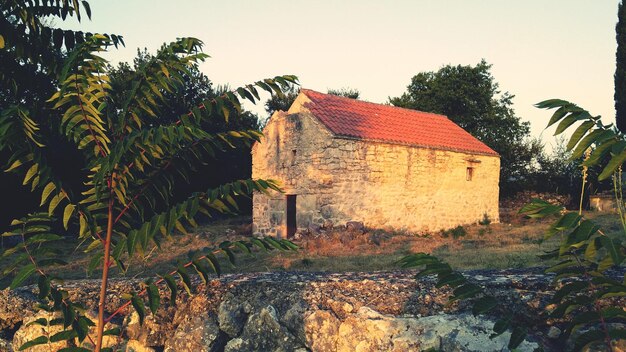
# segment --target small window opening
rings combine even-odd
[[[472,167],[467,167],[466,170],[466,180],[468,181],[472,181],[474,172],[474,168]]]
[[[295,165],[296,161],[296,156],[297,152],[296,149],[293,149],[292,152],[292,160],[291,164],[292,166]]]

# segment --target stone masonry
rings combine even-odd
[[[357,139],[333,134],[307,107],[308,97],[301,93],[287,113],[279,111],[272,116],[264,130],[264,138],[253,146],[253,178],[278,180],[284,193],[255,194],[253,201],[254,233],[284,237],[286,233],[286,195],[296,195],[296,225],[303,230],[313,224],[322,225],[326,220],[340,226],[349,221],[359,221],[371,228],[382,228],[418,232],[439,230],[479,221],[486,216],[492,221],[498,221],[498,185],[500,161],[498,156]]]

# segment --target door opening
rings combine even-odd
[[[296,219],[296,195],[286,195],[286,226],[287,230],[286,237],[289,238],[293,237],[295,233],[297,228]]]

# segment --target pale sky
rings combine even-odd
[[[533,136],[542,135],[545,142],[550,143],[553,129],[542,132],[551,113],[534,108],[533,103],[550,98],[560,98],[573,101],[596,115],[602,115],[605,123],[614,121],[613,92],[613,76],[615,68],[615,28],[618,0],[452,0],[374,1],[364,0],[328,1],[270,0],[266,1],[134,0],[91,0],[92,20],[80,24],[58,23],[61,27],[118,34],[123,35],[127,47],[112,51],[105,56],[113,62],[131,61],[139,47],[153,52],[163,43],[185,36],[197,37],[205,42],[205,52],[212,56],[200,68],[215,83],[236,86],[282,74],[296,74],[303,87],[323,92],[330,88],[350,87],[360,90],[362,99],[383,104],[390,97],[401,95],[417,72],[436,70],[447,64],[475,65],[483,58],[493,65],[492,73],[502,90],[515,94],[514,107],[518,116],[531,123]],[[250,109],[265,117],[263,106]]]

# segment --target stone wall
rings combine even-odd
[[[270,195],[255,194],[253,204],[254,232],[266,235],[285,236],[285,195],[296,194],[297,214],[296,220],[298,228],[305,228],[312,224],[323,224],[325,220],[341,226],[348,221],[360,221],[370,228],[390,228],[415,232],[439,230],[479,221],[486,215],[492,221],[498,221],[499,157],[352,139],[335,136],[303,107],[307,96],[301,95],[288,112],[276,112],[264,130],[265,138],[253,146],[253,177],[279,180],[285,194],[274,193]],[[472,169],[471,180],[467,180],[468,168]]]
[[[156,315],[148,314],[143,325],[139,324],[137,314],[128,309],[123,311],[124,316],[111,323],[120,326],[123,333],[121,339],[111,338],[107,345],[126,352],[293,351],[424,351],[430,349],[445,351],[507,351],[508,332],[495,339],[489,339],[494,320],[503,313],[497,310],[493,316],[474,317],[469,313],[470,303],[464,302],[447,305],[450,289],[436,287],[433,278],[415,279],[415,271],[364,273],[309,273],[303,272],[257,273],[227,275],[203,285],[198,277],[192,277],[195,293],[190,297],[181,289],[175,306],[171,304],[167,290],[162,286],[162,305]],[[550,286],[553,277],[541,275],[540,270],[482,271],[465,273],[470,280],[482,286],[509,310],[519,313],[517,323],[530,327],[529,338],[518,350],[530,352],[540,345],[551,346],[557,336],[547,337],[552,324],[539,318],[553,292]],[[0,351],[16,351],[22,343],[59,327],[54,326],[47,330],[38,325],[27,324],[42,316],[33,309],[36,303],[36,287],[0,291]],[[89,312],[97,309],[99,280],[65,281],[64,287],[74,302],[82,304]],[[110,313],[122,304],[121,293],[136,289],[141,280],[116,280],[111,281],[112,294],[106,308]],[[55,346],[44,344],[28,351],[54,351],[66,346],[59,343]],[[564,350],[558,345],[552,351]]]

